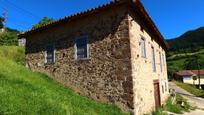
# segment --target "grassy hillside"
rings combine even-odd
[[[204,31],[204,27],[200,27],[200,28],[193,30],[187,32],[180,36],[180,37],[168,40],[167,40],[169,44],[169,49],[167,53],[168,71],[169,78],[170,77],[172,77],[172,74],[177,71],[181,70],[192,69],[198,69],[197,65],[193,62],[195,62],[195,59],[191,59],[197,57],[198,57],[198,60],[202,69],[204,69]],[[186,66],[189,61],[187,63],[187,60],[191,60],[191,66],[187,67]]]
[[[22,65],[22,61],[24,56],[24,49],[19,47],[13,46],[14,47],[8,46],[2,46],[0,49],[0,114],[16,115],[20,114],[31,115],[37,114],[50,115],[105,115],[120,115],[124,114],[116,106],[100,103],[86,97],[81,96],[75,93],[70,89],[59,84],[50,79],[46,75],[39,73],[32,72],[26,68]]]
[[[201,64],[201,69],[204,69],[204,49],[202,49],[198,51],[193,53],[184,53],[174,54],[170,56],[167,58],[168,72],[169,76],[172,77],[172,74],[177,71],[181,70],[185,70],[186,69],[185,65],[185,61],[194,56],[198,56],[199,57],[199,61]],[[196,69],[198,68],[193,68]]]

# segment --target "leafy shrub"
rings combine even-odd
[[[0,33],[0,43],[1,47],[3,45],[17,45],[18,41],[17,37],[17,33],[13,32],[3,32],[5,33]]]

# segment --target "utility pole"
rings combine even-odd
[[[200,66],[198,61],[198,57],[196,60],[197,61],[198,71],[199,84],[199,89],[203,89],[201,87],[200,74]]]
[[[6,31],[6,27],[7,21],[8,12],[5,8],[2,16],[3,16],[3,25],[2,32]]]
[[[200,66],[199,57],[195,55],[196,56],[194,56],[190,58],[189,59],[187,63],[186,68],[187,70],[191,70],[196,68],[198,73],[196,74],[198,79],[198,85],[199,89],[203,89],[201,87],[201,78],[200,71],[201,67]]]

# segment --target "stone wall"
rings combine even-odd
[[[85,17],[50,28],[45,31],[38,32],[31,35],[27,37],[26,48],[26,60],[31,68],[33,70],[47,73],[59,82],[74,89],[76,91],[83,95],[88,96],[100,101],[105,102],[110,102],[114,103],[124,110],[128,111],[133,108],[133,87],[131,73],[131,67],[129,37],[129,30],[127,12],[127,5],[114,7],[109,10],[94,14],[94,15]],[[80,61],[76,61],[74,57],[75,53],[74,45],[76,37],[80,37],[82,35],[89,35],[89,52],[90,57],[88,60]],[[56,50],[56,62],[52,65],[48,65],[44,64],[45,56],[45,46],[50,43],[54,43]]]
[[[150,112],[155,109],[153,81],[158,80],[160,84],[160,92],[162,104],[168,96],[168,87],[166,64],[162,66],[164,71],[160,72],[160,65],[159,52],[165,56],[165,52],[158,42],[154,39],[156,36],[150,32],[147,26],[136,12],[131,12],[131,9],[125,5],[119,5],[107,10],[96,13],[90,16],[82,17],[81,19],[73,20],[37,33],[34,33],[27,37],[26,46],[26,60],[31,69],[35,71],[45,72],[51,76],[52,78],[61,83],[72,88],[81,94],[103,102],[109,102],[114,103],[125,111],[128,111],[134,109],[135,114],[141,114]],[[89,35],[89,52],[90,58],[87,60],[79,61],[75,60],[75,51],[74,47],[76,38],[85,35]],[[45,51],[46,45],[54,42],[56,49],[56,62],[51,65],[45,65]],[[140,54],[140,39],[142,35],[145,38],[147,58],[142,58]],[[153,46],[155,50],[157,72],[152,72],[151,52],[151,46]],[[163,92],[161,88],[167,89]]]
[[[132,72],[133,82],[134,102],[134,108],[135,108],[134,112],[139,115],[141,114],[148,113],[155,109],[155,105],[153,81],[155,80],[159,80],[160,89],[160,93],[162,104],[164,103],[168,96],[168,86],[167,73],[166,62],[165,60],[165,65],[162,65],[163,70],[161,73],[160,63],[159,52],[165,56],[165,52],[161,46],[154,39],[155,36],[152,35],[147,27],[141,18],[136,13],[132,12],[131,11],[128,20],[129,18],[129,30],[130,38],[131,56]],[[146,58],[143,58],[141,55],[140,43],[141,37],[145,39],[146,54]],[[156,71],[157,72],[153,72],[151,58],[151,47],[153,46],[155,50]],[[163,93],[162,88],[163,87],[165,91]]]

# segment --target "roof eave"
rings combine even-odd
[[[58,20],[54,21],[50,23],[37,28],[31,29],[18,35],[19,38],[23,38],[21,37],[27,38],[27,36],[36,32],[42,31],[49,28],[53,26],[57,26],[59,24],[73,20],[84,17],[85,16],[87,16],[98,12],[105,9],[110,8],[114,5],[115,7],[115,5],[119,5],[125,2],[133,3],[138,7],[139,7],[140,12],[143,14],[147,21],[150,25],[151,27],[158,37],[160,42],[162,42],[162,46],[166,51],[168,48],[168,44],[165,40],[161,33],[160,33],[158,29],[148,14],[140,1],[141,0],[115,0],[113,1],[112,1],[104,5],[98,6],[100,7],[90,9],[86,11],[82,12],[69,16],[62,18]]]

